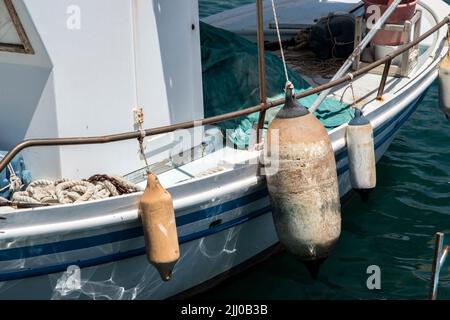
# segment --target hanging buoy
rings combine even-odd
[[[143,226],[146,245],[146,251],[149,262],[153,264],[160,273],[162,280],[167,281],[171,279],[172,271],[180,255],[173,203],[171,195],[163,188],[158,179],[154,174],[148,173],[146,188],[140,200],[140,214]]]
[[[439,86],[440,106],[441,110],[445,113],[446,118],[450,120],[450,57],[448,54],[444,59],[439,66]]]
[[[368,199],[369,193],[376,187],[376,164],[373,131],[372,125],[370,123],[363,115],[361,109],[356,109],[354,118],[349,122],[346,133],[346,139],[348,154],[349,168],[351,185],[354,191],[359,194],[365,203]]]
[[[325,259],[335,245],[340,235],[341,229],[340,203],[336,165],[333,150],[326,130],[317,118],[304,107],[299,105],[293,96],[293,87],[289,83],[286,89],[286,103],[269,126],[266,139],[266,149],[267,159],[271,166],[277,165],[278,169],[273,172],[267,172],[267,181],[272,207],[274,222],[280,242],[293,254],[305,262],[309,262],[308,266],[319,265],[318,261]],[[272,154],[271,150],[276,150],[273,145],[278,143],[278,154]],[[310,270],[313,277],[317,273]],[[279,139],[271,139],[277,135]]]

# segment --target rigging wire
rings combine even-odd
[[[281,57],[282,57],[283,64],[286,80],[287,85],[291,83],[289,79],[287,66],[284,54],[284,52],[281,38],[279,26],[276,9],[274,0],[271,0],[273,14],[274,16],[275,23],[278,39],[279,44],[280,48]]]

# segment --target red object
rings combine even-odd
[[[387,21],[387,23],[396,23],[403,24],[406,20],[410,20],[414,16],[417,4],[417,0],[403,0],[390,17]],[[384,45],[395,46],[403,44],[403,33],[399,32],[391,31],[380,30],[375,36],[371,42],[378,45]],[[382,16],[388,7],[394,0],[363,0],[365,4],[366,19],[370,18],[370,16],[374,14],[370,7],[374,5],[380,7]],[[373,18],[370,22],[374,22]]]

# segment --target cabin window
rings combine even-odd
[[[12,0],[0,0],[0,51],[12,52],[17,53],[34,54],[34,51],[29,40],[18,15],[13,3],[12,4]]]

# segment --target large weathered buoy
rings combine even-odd
[[[348,154],[349,168],[351,185],[354,191],[358,193],[365,203],[368,199],[369,193],[376,187],[376,164],[374,143],[373,132],[373,128],[370,122],[363,115],[361,109],[356,109],[354,118],[349,122],[346,133],[346,139]]]
[[[146,188],[140,200],[140,214],[143,226],[146,245],[146,251],[149,262],[153,264],[160,273],[162,280],[167,281],[171,279],[172,271],[180,255],[177,231],[172,198],[170,194],[163,188],[158,179],[154,174],[148,173]]]
[[[293,254],[309,266],[318,266],[322,260],[328,256],[338,240],[341,230],[340,202],[335,160],[333,150],[326,130],[317,118],[306,109],[298,104],[293,95],[293,86],[288,84],[286,91],[286,103],[269,126],[266,139],[267,161],[279,168],[273,172],[267,172],[267,181],[272,207],[274,222],[280,242]],[[272,154],[271,150],[276,150],[278,146],[278,154]],[[311,275],[315,275],[316,271],[310,269]],[[278,139],[271,140],[278,135]]]
[[[439,66],[439,86],[440,106],[441,110],[445,113],[446,118],[450,120],[450,57],[448,54]]]

